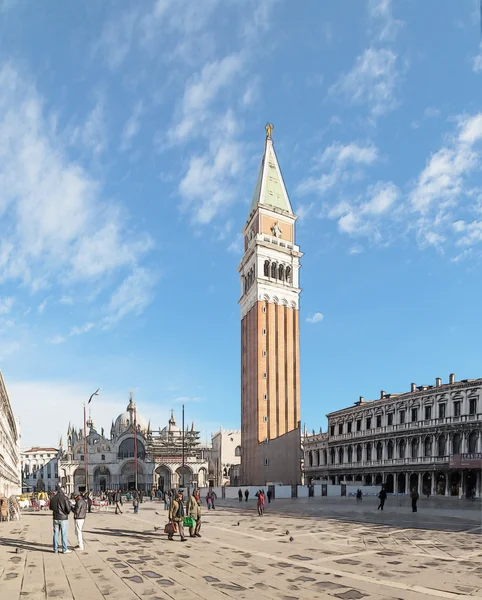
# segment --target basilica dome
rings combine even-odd
[[[164,427],[160,432],[161,437],[166,438],[169,434],[172,436],[177,437],[181,436],[181,428],[177,426],[176,422],[173,415],[173,411],[171,411],[171,418],[169,419],[168,426]]]
[[[126,411],[120,414],[117,418],[114,425],[114,432],[117,437],[121,435],[130,428],[134,426],[134,404],[131,396],[129,404],[126,409]],[[136,423],[138,428],[142,433],[146,433],[148,429],[148,423],[144,417],[138,412],[136,412]]]

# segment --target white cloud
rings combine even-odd
[[[244,245],[244,238],[241,234],[237,234],[236,238],[235,238],[227,248],[228,252],[238,255],[240,255],[243,253]]]
[[[144,268],[136,268],[121,284],[111,297],[108,308],[109,315],[103,323],[108,327],[131,312],[138,316],[152,300],[153,296],[153,288],[155,283],[155,279],[152,273],[148,270]]]
[[[73,298],[70,296],[62,296],[59,301],[60,304],[71,305],[73,304]]]
[[[99,94],[95,106],[89,114],[81,131],[81,138],[85,147],[89,148],[94,156],[98,156],[107,148],[107,139],[105,123],[105,102],[103,96]]]
[[[403,21],[394,18],[392,12],[392,0],[369,0],[368,7],[369,11],[369,15],[372,21],[373,31],[375,38],[382,42],[394,41],[404,24]]]
[[[55,345],[61,344],[65,342],[66,340],[67,339],[63,336],[58,334],[48,339],[48,343]]]
[[[0,65],[0,194],[0,215],[10,225],[0,243],[0,282],[9,279],[22,281],[34,291],[65,280],[92,280],[121,268],[132,267],[152,245],[149,236],[126,227],[126,218],[122,216],[120,210],[112,208],[101,196],[101,184],[77,163],[69,161],[68,150],[62,143],[63,135],[52,128],[49,116],[43,114],[43,102],[32,83],[10,64]],[[92,129],[91,138],[93,151],[101,151]]]
[[[397,56],[391,49],[370,47],[357,57],[355,65],[351,71],[341,76],[339,80],[329,89],[332,94],[344,96],[352,104],[367,104],[373,118],[379,117],[393,110],[397,105],[395,94],[399,78],[397,67]]]
[[[370,166],[379,159],[378,149],[371,143],[363,145],[353,142],[344,145],[338,142],[335,142],[324,150],[320,157],[315,159],[317,168],[323,169],[320,176],[310,176],[298,185],[297,191],[303,194],[315,191],[321,194],[325,193],[336,185],[341,182],[347,182],[359,177],[362,173],[361,168],[366,166]],[[327,172],[326,164],[330,164],[330,170]]]
[[[212,118],[209,109],[212,102],[222,90],[226,90],[239,75],[244,65],[245,58],[240,54],[231,54],[221,59],[205,64],[201,71],[190,78],[186,84],[181,105],[181,114],[179,120],[169,133],[171,141],[182,141],[195,132],[208,120]]]
[[[88,322],[83,325],[79,327],[77,326],[72,327],[71,331],[70,332],[69,336],[81,335],[88,332],[89,331],[93,328],[94,328],[95,324],[91,322]]]
[[[21,347],[20,343],[16,341],[8,341],[4,339],[0,338],[0,361],[2,361],[13,354],[18,351]]]
[[[44,314],[43,313],[48,304],[49,300],[48,298],[45,298],[39,305],[37,309],[40,314]]]
[[[221,140],[211,144],[209,148],[204,154],[191,157],[188,170],[186,174],[179,184],[179,190],[183,200],[182,208],[184,212],[189,212],[193,221],[205,224],[211,222],[216,215],[227,207],[235,198],[235,183],[242,170],[244,159],[243,147],[235,141]]]
[[[124,150],[128,149],[130,147],[132,139],[138,134],[140,127],[140,119],[142,115],[143,111],[143,105],[142,101],[139,101],[134,105],[132,114],[126,122],[124,126],[121,138],[121,149]]]
[[[392,207],[392,206],[400,197],[400,189],[391,182],[378,182],[377,184],[369,189],[368,194],[371,198],[361,206],[361,212],[365,214],[379,215],[385,212]]]
[[[61,435],[65,446],[68,422],[78,429],[83,427],[83,405],[89,398],[93,391],[102,385],[101,381],[91,380],[86,382],[58,381],[25,381],[9,380],[7,387],[14,412],[20,421],[21,447],[52,445],[56,447]],[[128,390],[110,390],[104,387],[89,406],[89,412],[98,431],[104,428],[106,434],[109,435],[112,421],[126,409],[129,397]],[[138,411],[145,419],[150,421],[154,431],[167,425],[170,415],[170,410],[159,403],[157,398],[148,398],[139,392],[133,395]],[[195,426],[200,432],[215,431],[220,425],[203,421],[196,421]],[[186,421],[191,422],[193,409],[187,410]],[[58,410],[58,406],[69,406],[69,411]],[[180,425],[180,408],[178,408],[176,416]]]
[[[0,296],[0,315],[10,313],[13,306],[15,300],[14,297]]]
[[[368,144],[362,147],[360,144],[352,142],[345,145],[337,142],[326,148],[321,157],[320,162],[324,163],[329,162],[342,163],[351,162],[359,164],[370,165],[378,160],[378,150],[374,144]]]
[[[482,112],[474,116],[459,119],[459,133],[446,145],[441,148],[431,156],[419,177],[410,197],[413,208],[423,214],[427,213],[435,203],[444,207],[457,203],[460,195],[464,190],[464,180],[480,163],[480,153],[473,147],[482,137]]]
[[[477,72],[482,72],[482,44],[481,44],[479,53],[475,56],[473,57],[472,66],[474,72],[479,73]]]
[[[61,434],[65,445],[67,428],[70,422],[78,428],[83,428],[83,405],[88,399],[93,391],[103,382],[93,381],[86,383],[55,381],[10,381],[8,384],[9,395],[14,411],[20,422],[21,443],[22,447],[34,445],[57,445]],[[104,389],[95,397],[89,407],[95,425],[99,432],[102,426],[108,435],[112,420],[125,410],[128,400],[128,393],[110,392]],[[157,405],[144,403],[141,399],[135,398],[139,412],[151,420],[152,425],[166,424],[169,417],[168,409],[160,409]],[[57,407],[66,405],[70,407],[68,414]]]
[[[312,324],[320,322],[324,317],[323,313],[319,312],[315,312],[314,314],[307,317],[306,320],[307,322]]]

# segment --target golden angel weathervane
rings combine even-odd
[[[272,132],[274,127],[273,124],[269,123],[267,123],[265,127],[266,133],[266,139],[271,139],[272,137]]]

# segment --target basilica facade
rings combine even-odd
[[[167,426],[154,432],[150,423],[137,411],[131,394],[126,410],[117,417],[112,423],[109,435],[102,430],[98,431],[91,417],[87,420],[86,439],[83,429],[77,429],[69,425],[66,438],[66,445],[61,439],[58,463],[58,480],[69,494],[87,489],[92,490],[96,493],[107,490],[120,489],[124,491],[136,488],[146,493],[153,489],[162,491],[181,486],[206,485],[208,464],[199,442],[199,433],[194,429],[194,425],[183,431],[177,425],[172,412]]]
[[[421,386],[412,383],[410,391],[399,394],[389,394],[382,390],[379,399],[367,401],[362,397],[352,406],[328,414],[328,432],[304,436],[304,464],[305,480],[309,483],[324,481],[335,484],[370,485],[384,485],[388,493],[409,494],[414,488],[419,494],[482,498],[482,379],[456,381],[452,373],[447,383],[443,384],[441,378],[435,379],[435,385]]]

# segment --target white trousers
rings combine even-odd
[[[79,548],[83,551],[84,547],[82,531],[84,525],[85,519],[76,519],[75,522],[75,531],[78,542]]]

